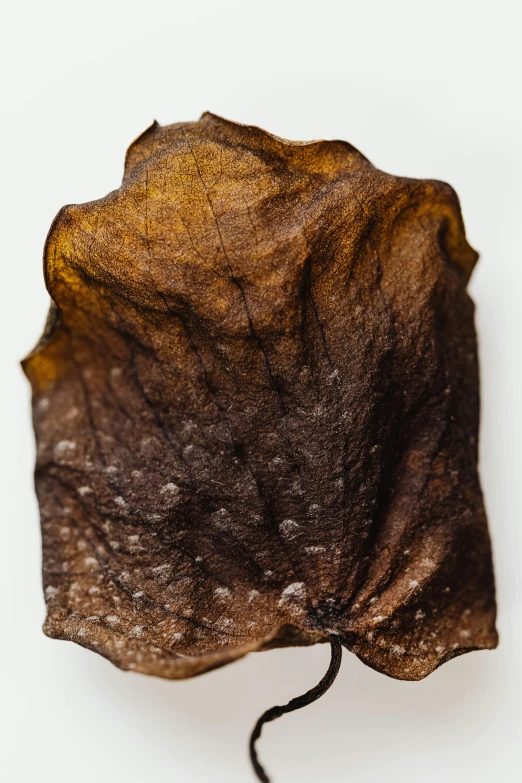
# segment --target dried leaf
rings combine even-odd
[[[45,279],[54,304],[44,338],[23,364],[34,391],[34,421],[38,444],[36,479],[42,520],[44,584],[48,610],[45,633],[94,649],[122,668],[170,678],[185,678],[231,661],[252,650],[337,639],[369,665],[395,678],[417,680],[457,654],[496,646],[494,591],[489,539],[477,471],[478,382],[473,307],[465,288],[477,257],[466,241],[457,197],[447,184],[394,177],[379,171],[345,142],[292,143],[206,113],[199,122],[161,127],[155,123],[129,148],[122,187],[100,200],[63,208],[52,225],[45,249]]]

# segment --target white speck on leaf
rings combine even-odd
[[[68,440],[62,440],[56,444],[54,451],[57,456],[61,456],[69,452],[74,450],[76,447],[76,442]]]
[[[172,482],[169,482],[162,487],[161,492],[163,494],[167,493],[172,494],[177,494],[179,493],[179,489],[177,485]]]
[[[292,597],[303,597],[305,590],[305,586],[303,582],[294,582],[286,587],[283,591],[281,595],[280,603],[285,601]]]
[[[279,526],[282,532],[286,534],[293,530],[299,527],[297,522],[291,519],[286,519],[281,522]]]

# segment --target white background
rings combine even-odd
[[[1,37],[1,312],[1,590],[0,781],[7,783],[99,783],[151,781],[230,783],[254,780],[247,762],[246,739],[258,713],[311,687],[327,669],[326,647],[260,653],[196,680],[174,683],[120,672],[103,659],[72,644],[45,639],[40,629],[44,613],[40,584],[40,546],[37,509],[32,486],[33,441],[29,417],[29,390],[17,363],[38,338],[49,305],[41,274],[41,252],[48,226],[61,204],[96,199],[119,185],[126,145],[156,118],[161,124],[194,119],[207,109],[234,120],[256,124],[288,139],[346,138],[381,168],[396,174],[449,180],[461,197],[469,240],[482,254],[470,288],[476,302],[482,366],[483,410],[481,468],[493,540],[498,587],[500,646],[496,652],[474,652],[445,665],[421,683],[396,682],[369,669],[346,651],[340,678],[322,701],[265,728],[260,751],[275,782],[384,780],[388,783],[514,782],[522,780],[521,419],[521,224],[522,212],[520,3],[515,0],[410,0],[203,2],[21,0],[4,5]]]

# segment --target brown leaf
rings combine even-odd
[[[36,479],[42,519],[44,584],[48,608],[45,633],[94,649],[121,667],[174,679],[195,675],[258,649],[326,641],[333,635],[369,665],[398,679],[420,679],[457,654],[496,646],[494,590],[489,540],[477,471],[478,382],[473,307],[465,287],[478,255],[467,245],[457,197],[447,184],[401,178],[382,173],[346,142],[292,143],[206,113],[199,122],[161,127],[155,123],[128,150],[123,186],[101,200],[63,208],[52,225],[45,249],[45,279],[54,303],[44,338],[23,364],[34,391],[34,420],[38,444]]]

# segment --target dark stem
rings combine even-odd
[[[331,658],[329,667],[325,675],[317,685],[303,695],[292,699],[286,706],[275,706],[265,712],[258,720],[252,732],[250,739],[250,758],[257,777],[263,783],[271,783],[258,758],[255,745],[261,734],[263,725],[285,714],[307,706],[321,697],[331,687],[337,676],[341,664],[342,650],[341,642],[331,637],[330,641],[331,649]]]

